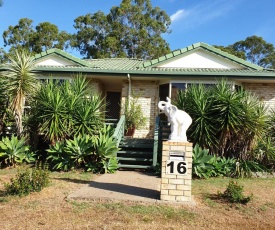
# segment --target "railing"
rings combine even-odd
[[[155,123],[154,138],[153,155],[153,167],[157,165],[158,158],[159,144],[159,130],[160,126],[159,125],[160,121],[160,117],[158,116],[157,115]]]
[[[115,131],[113,135],[114,140],[115,139],[117,143],[117,148],[119,145],[121,140],[124,136],[124,132],[125,120],[125,115],[122,115],[118,123],[117,124]]]
[[[161,120],[159,116],[157,117],[156,118],[154,134],[154,138],[153,157],[153,166],[156,166],[159,161],[160,164],[161,160],[162,148],[162,144],[163,140],[168,140],[168,138],[170,131],[170,127],[168,126],[168,122],[166,121]]]

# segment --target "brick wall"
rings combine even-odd
[[[104,86],[100,81],[95,79],[91,79],[90,81],[89,79],[89,85],[92,90],[93,93],[98,94],[102,97],[104,97],[104,95],[105,89],[104,91]]]
[[[168,141],[164,142],[163,141],[162,160],[161,181],[160,198],[161,200],[182,202],[187,201],[191,201],[192,196],[191,192],[192,172],[192,151],[193,153],[192,143],[186,142],[173,142]],[[166,166],[167,162],[170,158],[170,151],[182,151],[185,156],[184,162],[186,162],[187,166],[186,174],[183,175],[176,172],[175,174],[171,174],[166,171]]]
[[[141,105],[143,112],[144,110],[144,114],[147,118],[146,126],[142,129],[138,130],[135,131],[134,137],[141,138],[146,138],[153,137],[154,129],[155,119],[158,114],[157,104],[158,102],[159,93],[158,89],[159,89],[158,85],[159,85],[158,81],[138,81],[132,80],[131,83],[131,96],[135,96],[138,97],[137,103]],[[129,84],[128,80],[123,82],[122,91],[122,106],[124,103],[128,96]]]
[[[253,93],[258,96],[259,100],[263,101],[269,108],[275,108],[275,84],[263,83],[244,83],[243,85],[245,89]]]

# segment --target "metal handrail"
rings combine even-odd
[[[117,143],[117,147],[119,146],[120,142],[124,136],[125,119],[125,115],[122,115],[120,118],[119,122],[117,124],[115,131],[113,135],[113,137],[116,141]]]
[[[157,165],[158,156],[159,144],[159,131],[160,125],[159,127],[160,121],[160,117],[158,116],[157,115],[155,123],[154,138],[153,154],[153,167]]]

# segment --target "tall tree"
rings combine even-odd
[[[220,46],[214,45],[214,47],[219,49],[223,51],[233,55],[235,56],[243,59],[246,60],[246,56],[244,52],[243,51],[239,51],[233,50],[235,49],[231,46],[233,45],[225,46]]]
[[[34,22],[30,19],[26,18],[19,19],[19,24],[14,26],[10,26],[3,34],[4,42],[4,46],[10,46],[9,52],[13,52],[16,50],[27,50],[33,54],[39,53],[45,50],[52,48],[57,48],[64,49],[68,48],[69,42],[71,35],[64,31],[59,31],[57,26],[48,22],[43,22],[39,24],[34,28],[32,24]]]
[[[10,51],[26,49],[31,51],[32,37],[34,33],[34,30],[32,24],[33,20],[26,18],[21,18],[16,26],[9,26],[8,29],[3,32],[4,46],[11,46],[11,50]]]
[[[256,64],[265,68],[275,68],[275,49],[273,45],[274,44],[268,43],[261,37],[255,36],[256,35],[248,37],[244,40],[238,41],[231,45],[225,47],[223,46],[214,46],[217,48],[241,58],[242,58],[254,64]]]
[[[31,96],[36,88],[37,83],[35,77],[34,68],[34,64],[31,56],[24,51],[20,52],[16,50],[13,56],[9,55],[9,61],[6,65],[6,71],[0,73],[2,77],[7,79],[6,86],[6,91],[10,98],[10,107],[13,112],[16,123],[17,129],[17,134],[20,136],[23,130],[22,119],[26,97]]]
[[[170,52],[169,44],[161,37],[162,34],[169,33],[169,27],[171,23],[170,18],[163,9],[162,11],[159,7],[152,7],[151,0],[122,0],[121,5],[112,7],[109,14],[105,15],[104,13],[99,11],[94,14],[89,14],[76,18],[74,27],[77,31],[71,44],[81,52],[81,54],[86,56],[86,58],[119,57],[141,58],[148,59],[155,58]]]
[[[273,44],[269,43],[268,43],[261,37],[259,37],[254,35],[254,36],[247,37],[245,40],[242,40],[235,43],[232,46],[235,51],[241,51],[245,53],[246,57],[247,60],[255,64],[265,67],[270,67],[270,63],[267,63],[267,59],[270,55],[274,54],[275,50]]]

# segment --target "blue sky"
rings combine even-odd
[[[170,45],[171,50],[182,48],[197,42],[204,42],[213,45],[222,45],[226,46],[240,40],[244,40],[246,37],[254,35],[261,36],[268,42],[275,45],[275,0],[174,0],[152,0],[152,5],[157,6],[166,11],[173,21],[170,27],[172,31],[171,34],[163,36]],[[74,19],[80,16],[90,13],[94,13],[100,10],[108,14],[111,7],[120,4],[121,0],[49,0],[45,1],[33,0],[4,0],[4,4],[0,9],[0,34],[2,35],[3,31],[8,29],[9,24],[13,26],[17,24],[20,18],[28,18],[33,20],[34,27],[41,22],[50,22],[58,26],[59,30],[64,30],[70,33],[76,32],[73,27]],[[0,47],[3,47],[3,39],[1,35],[0,42]],[[79,56],[78,52],[72,51],[72,54]]]

